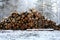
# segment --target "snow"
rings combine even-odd
[[[60,40],[60,31],[55,31],[57,30],[53,31],[23,31],[19,30],[11,31],[13,30],[9,30],[7,31],[1,31],[0,34],[0,40]]]

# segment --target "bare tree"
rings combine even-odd
[[[56,14],[53,10],[55,9],[53,9],[54,7],[52,5],[56,2],[50,2],[53,0],[38,0],[36,6],[37,4],[36,8],[40,11],[42,11],[43,15],[47,18],[52,20],[56,22],[58,21],[57,18],[57,11]],[[57,7],[55,7],[55,8],[56,8]]]

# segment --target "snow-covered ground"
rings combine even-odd
[[[53,31],[21,31],[19,30],[15,31],[9,30],[7,31],[0,31],[0,40],[60,40],[60,31],[55,31],[57,30]]]

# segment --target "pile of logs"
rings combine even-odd
[[[41,13],[33,9],[31,9],[27,12],[18,13],[16,12],[12,13],[8,18],[4,19],[5,20],[1,22],[0,25],[0,29],[3,30],[20,30],[33,29],[42,29],[40,28],[45,29],[51,28],[56,30],[60,30],[60,25],[56,25],[56,23],[50,20],[46,19],[45,19],[44,15],[43,17]]]

